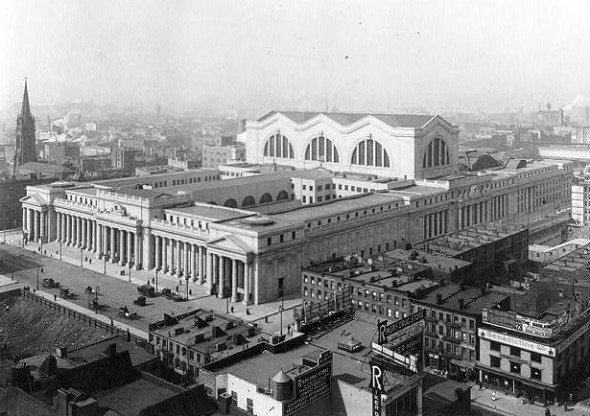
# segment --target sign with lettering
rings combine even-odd
[[[423,341],[421,333],[396,345],[392,349],[393,351],[403,355],[410,354],[414,354],[421,355]]]
[[[396,352],[387,347],[380,345],[376,343],[372,343],[373,352],[377,353],[384,356],[388,358],[396,364],[404,367],[414,372],[418,372],[418,366],[421,365],[419,355],[421,358],[421,354],[412,354],[404,355]]]
[[[479,337],[485,339],[517,347],[542,354],[552,357],[555,357],[556,353],[556,348],[523,339],[495,332],[488,329],[479,328],[478,333]]]
[[[387,342],[387,337],[411,325],[419,322],[424,320],[425,314],[425,310],[422,310],[411,315],[407,317],[394,322],[388,326],[386,321],[378,321],[378,336],[377,343],[381,345]]]
[[[324,364],[320,365],[299,377],[295,379],[295,397],[292,401],[288,402],[283,405],[283,414],[287,416],[299,411],[316,401],[326,396],[330,395],[331,389],[331,378],[332,372],[331,361]]]
[[[381,395],[384,390],[384,373],[382,368],[377,364],[371,364],[371,378],[372,400],[372,416],[381,416]]]

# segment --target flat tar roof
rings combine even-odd
[[[176,395],[178,392],[146,379],[142,378],[135,381],[112,389],[94,394],[93,396],[101,406],[107,407],[125,416],[135,416],[139,414],[142,409],[146,408]]]
[[[302,357],[311,354],[318,354],[326,350],[309,344],[303,346],[281,353],[274,354],[270,352],[266,351],[249,358],[244,359],[221,369],[218,372],[231,374],[237,377],[262,387],[269,387],[269,382],[281,369],[292,377],[297,374],[290,373],[290,370],[295,368],[301,370]]]
[[[398,208],[403,207],[404,203],[403,198],[390,193],[369,193],[357,197],[345,198],[334,200],[320,204],[307,205],[282,212],[272,214],[272,218],[289,222],[296,222],[303,223],[317,219],[350,213],[356,210],[375,208],[380,204],[386,205],[398,203]]]

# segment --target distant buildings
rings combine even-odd
[[[203,146],[202,151],[202,164],[204,168],[216,168],[220,165],[231,163],[243,162],[246,158],[245,146],[241,145],[232,144],[234,145],[220,146]]]

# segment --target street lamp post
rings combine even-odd
[[[131,262],[128,262],[129,278],[129,282],[131,282]]]
[[[106,274],[106,255],[103,255],[104,265],[104,269],[103,274],[107,275]]]
[[[307,300],[303,302],[303,312],[304,324],[307,324],[307,316],[306,307],[308,303]]]
[[[284,308],[282,304],[281,304],[279,308],[280,316],[280,335],[282,338],[283,332],[283,314]]]
[[[83,267],[83,248],[80,248],[80,266]]]
[[[186,298],[188,301],[189,295],[189,286],[188,288],[189,279],[188,272],[187,275],[185,279],[186,287]]]
[[[37,266],[36,283],[36,289],[38,292],[39,288],[39,266]]]
[[[59,244],[59,250],[60,260],[62,260],[62,242],[60,239]]]
[[[157,293],[158,289],[158,270],[156,267],[155,274],[155,290]]]

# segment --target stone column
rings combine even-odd
[[[213,282],[214,284],[213,277],[213,270],[212,265],[213,261],[211,253],[207,253],[206,256],[206,271],[207,269],[206,276],[207,280],[209,284],[209,287],[212,288]]]
[[[56,237],[57,242],[60,242],[61,240],[61,213],[57,212],[56,215],[56,220],[57,220],[56,224],[56,228],[57,238]]]
[[[178,240],[176,242],[176,273],[179,277],[182,273],[182,259],[181,254],[182,242]]]
[[[191,244],[191,264],[192,262],[191,269],[191,275],[194,279],[195,278],[199,275],[197,267],[197,258],[199,254],[198,251],[197,245],[193,244]]]
[[[126,232],[127,236],[127,245],[126,249],[127,253],[127,263],[130,264],[129,262],[131,261],[133,252],[132,247],[133,247],[134,239],[133,233],[129,232]],[[140,259],[134,258],[134,263],[138,262],[139,260]]]
[[[104,248],[103,243],[103,227],[96,222],[97,230],[95,249],[97,259],[99,255],[103,253]]]
[[[174,271],[175,261],[174,245],[174,241],[173,239],[169,239],[169,257],[170,271],[170,275],[174,274],[175,270]]]
[[[123,265],[126,263],[125,260],[125,237],[126,231],[120,230],[119,231],[119,251],[118,249],[119,257],[119,265]]]
[[[68,214],[66,214],[65,217],[65,233],[66,231],[65,244],[66,242],[68,246],[70,245],[71,235],[71,216]]]
[[[141,229],[134,233],[134,258],[135,262],[134,267],[136,270],[140,270],[142,268],[148,270],[152,268],[151,255],[150,251],[151,249],[151,245],[149,241],[148,242],[148,248],[149,248],[147,252],[148,262],[143,261],[144,255],[142,240],[140,234]],[[148,240],[151,239],[151,233],[149,235]]]
[[[155,270],[159,270],[161,266],[160,259],[161,261],[161,252],[160,254],[161,246],[161,237],[157,236],[155,236]]]
[[[244,298],[242,302],[246,306],[250,304],[250,296],[249,298],[250,290],[250,275],[251,269],[250,265],[246,262],[244,262],[244,268],[245,272],[244,281]]]
[[[232,277],[231,298],[231,302],[237,302],[237,288],[238,284],[237,265],[237,261],[236,259],[232,259]]]
[[[218,256],[218,272],[219,277],[218,292],[217,297],[220,298],[224,298],[224,293],[223,295],[224,290],[225,280],[225,272],[224,263],[225,257],[221,256]]]
[[[200,278],[199,281],[202,285],[205,281],[206,276],[205,275],[204,271],[205,267],[204,266],[207,261],[206,262],[207,259],[204,247],[199,246],[199,251],[200,255],[199,262],[199,274]]]
[[[83,243],[82,238],[82,219],[81,217],[77,217],[77,224],[76,222],[77,230],[77,239],[76,246],[78,247],[82,247]]]
[[[110,233],[110,249],[111,261],[112,263],[116,263],[116,238],[116,232],[117,232],[113,227],[109,227]]]
[[[192,275],[193,271],[190,267],[189,269],[189,263],[191,251],[190,246],[188,242],[184,242],[184,275],[185,279],[188,279],[190,275]]]
[[[163,270],[167,270],[168,268],[168,239],[164,237],[162,237],[162,241],[163,245],[162,250],[162,266]]]
[[[35,211],[33,216],[34,216],[33,236],[33,241],[37,242],[38,238],[38,233],[39,221],[38,216],[36,211]]]
[[[80,220],[81,236],[81,240],[79,246],[85,248],[86,246],[87,240],[87,236],[86,219],[81,218]]]

